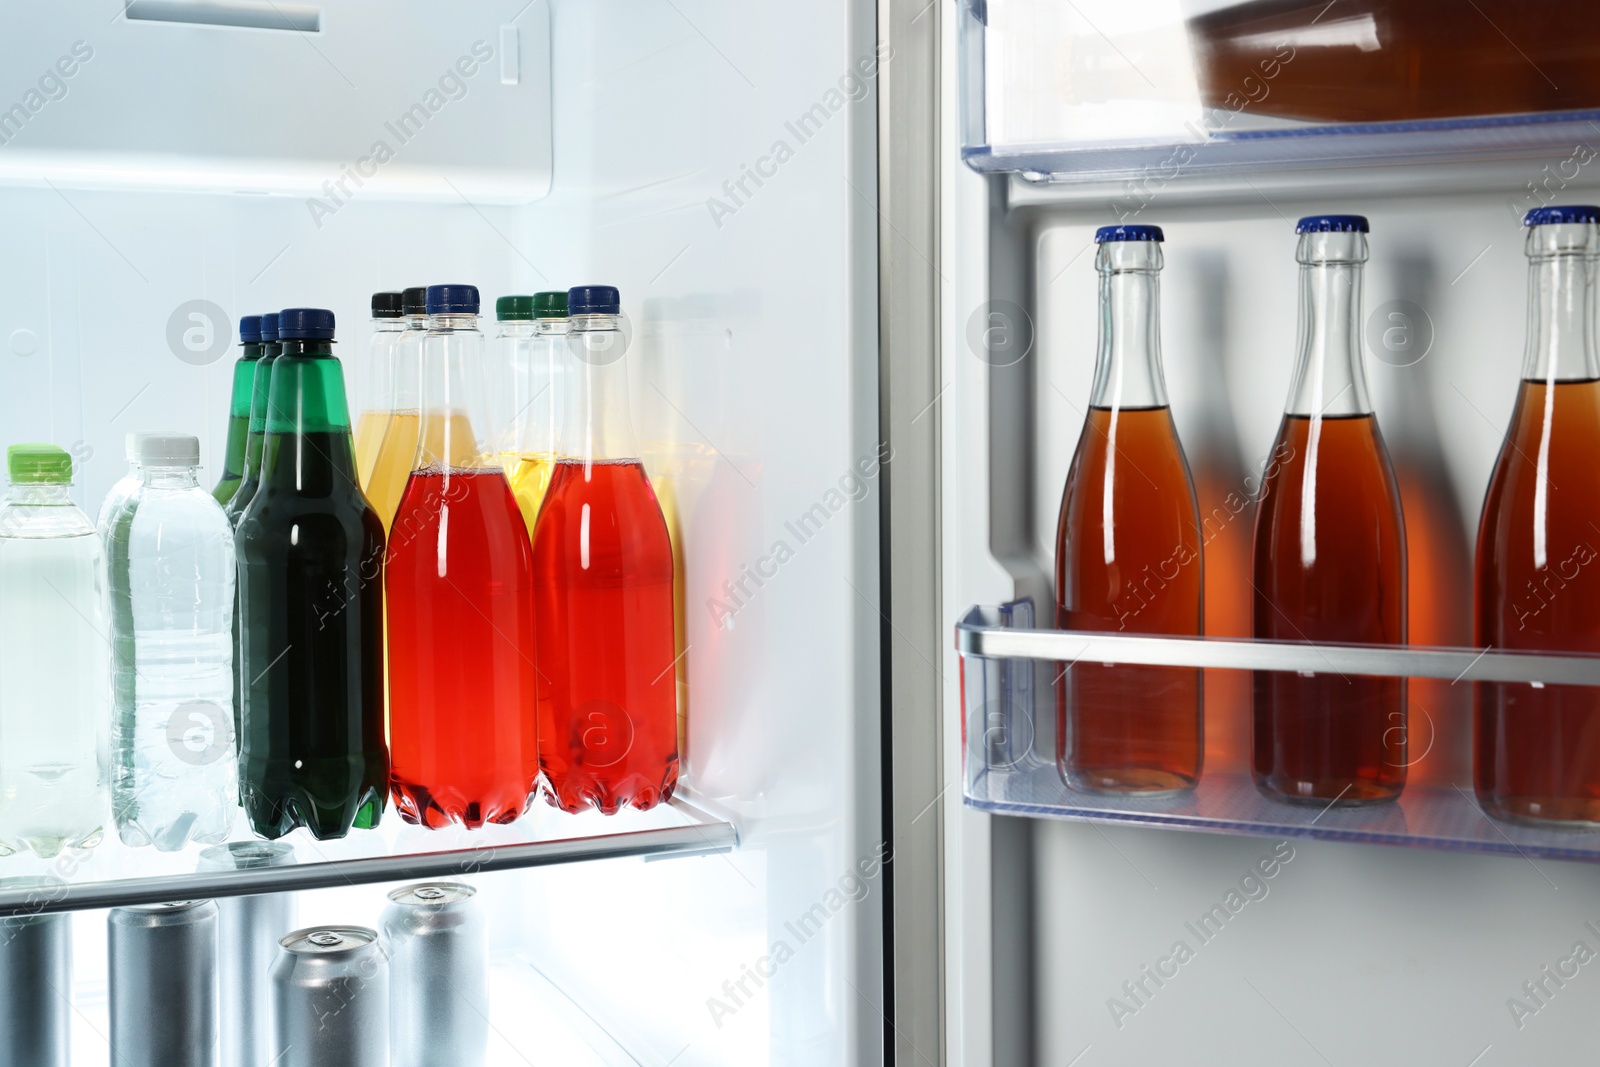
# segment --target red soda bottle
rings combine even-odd
[[[428,331],[422,343],[422,422],[417,454],[391,528],[384,574],[388,598],[388,655],[392,794],[403,819],[435,828],[457,821],[470,827],[514,821],[525,809],[537,784],[532,553],[524,521],[501,464],[490,419],[483,336],[478,328],[479,295],[475,286],[447,285],[427,288]]]
[[[1527,340],[1521,383],[1506,436],[1484,502],[1477,541],[1475,611],[1476,645],[1501,650],[1545,650],[1573,653],[1600,653],[1600,466],[1600,358],[1591,335],[1600,206],[1536,208],[1525,217],[1530,274]],[[1476,688],[1475,787],[1486,812],[1513,821],[1591,829],[1600,823],[1600,692],[1583,686],[1479,683]]]
[[[532,535],[536,599],[540,762],[556,806],[574,813],[591,805],[610,815],[626,804],[645,810],[670,797],[678,778],[672,550],[665,521],[642,462],[629,417],[619,292],[609,286],[584,286],[568,291],[572,393],[561,450]]]

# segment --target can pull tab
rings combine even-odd
[[[441,888],[432,886],[424,886],[415,890],[414,894],[418,899],[427,900],[438,900],[444,898],[446,894],[445,890]]]
[[[343,944],[344,938],[337,933],[326,931],[320,931],[310,935],[307,939],[310,943],[320,947],[335,947]]]

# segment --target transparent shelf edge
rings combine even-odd
[[[1258,169],[1290,169],[1331,165],[1433,163],[1529,156],[1556,150],[1567,151],[1594,138],[1600,111],[1587,110],[1382,123],[1302,126],[1290,128],[1214,134],[1207,139],[1150,138],[1128,143],[1102,142],[967,143],[960,148],[963,160],[978,173],[1017,173],[1037,183],[1074,183],[1141,175],[1163,186],[1184,176],[1244,174],[1251,178]]]
[[[1395,803],[1359,808],[1339,809],[1297,808],[1264,798],[1247,778],[1234,775],[1213,776],[1201,786],[1187,808],[1138,810],[1140,803],[1075,794],[1059,783],[1053,765],[1022,776],[1046,786],[1042,796],[1032,800],[965,792],[965,806],[992,814],[1258,837],[1284,837],[1600,863],[1600,831],[1545,829],[1496,822],[1483,813],[1470,793],[1440,787],[1410,786]],[[1261,811],[1258,817],[1242,814],[1231,818],[1198,810],[1199,805]],[[1051,794],[1048,780],[1053,780],[1059,794]]]
[[[1430,678],[1452,681],[1600,685],[1600,655],[1588,655],[1443,648],[1423,646],[1388,646],[1143,635],[989,626],[982,607],[974,607],[956,625],[956,649],[963,655],[1068,662],[1281,671],[1334,672],[1366,676]]]
[[[964,741],[963,796],[967,807],[995,814],[1253,836],[1306,838],[1600,863],[1600,830],[1497,821],[1482,810],[1470,784],[1454,784],[1454,773],[1409,783],[1395,801],[1358,806],[1287,803],[1260,793],[1247,767],[1206,768],[1193,790],[1161,798],[1081,792],[1064,783],[1054,759],[1054,710],[1047,685],[1025,667],[1031,661],[1322,673],[1440,679],[1449,682],[1487,682],[1600,686],[1600,656],[1487,650],[1348,645],[1138,635],[1034,629],[1032,603],[1024,599],[995,607],[975,606],[956,624],[954,645],[962,657]]]
[[[439,851],[345,858],[230,871],[169,874],[82,882],[0,888],[0,916],[23,916],[190,899],[205,899],[418,879],[439,878],[604,859],[635,857],[662,858],[730,852],[739,844],[738,830],[732,822],[712,816],[691,802],[675,796],[666,806],[688,820],[684,825],[624,830],[612,833],[512,843],[486,843],[482,846]]]

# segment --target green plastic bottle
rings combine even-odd
[[[231,523],[236,529],[240,518],[252,500],[259,482],[260,467],[273,363],[281,350],[278,332],[278,313],[267,313],[260,317],[261,348],[252,377],[249,416],[240,484],[224,507]]]
[[[242,316],[239,326],[241,354],[234,367],[224,467],[221,478],[212,491],[213,498],[226,509],[242,481],[245,464],[253,388],[257,362],[262,354],[261,315]]]
[[[359,487],[342,369],[332,350],[334,315],[321,309],[289,309],[280,313],[281,354],[274,359],[258,489],[238,524],[235,538],[239,563],[242,701],[240,771],[242,802],[254,831],[275,839],[302,825],[323,841],[377,825],[383,811],[388,784],[383,671],[383,526]]]

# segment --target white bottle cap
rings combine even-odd
[[[143,431],[130,431],[125,436],[125,458],[129,464],[138,463],[139,453],[139,440],[143,435]]]
[[[145,467],[194,467],[199,465],[199,447],[197,437],[185,434],[162,432],[149,432],[139,435],[138,446],[139,463]]]

